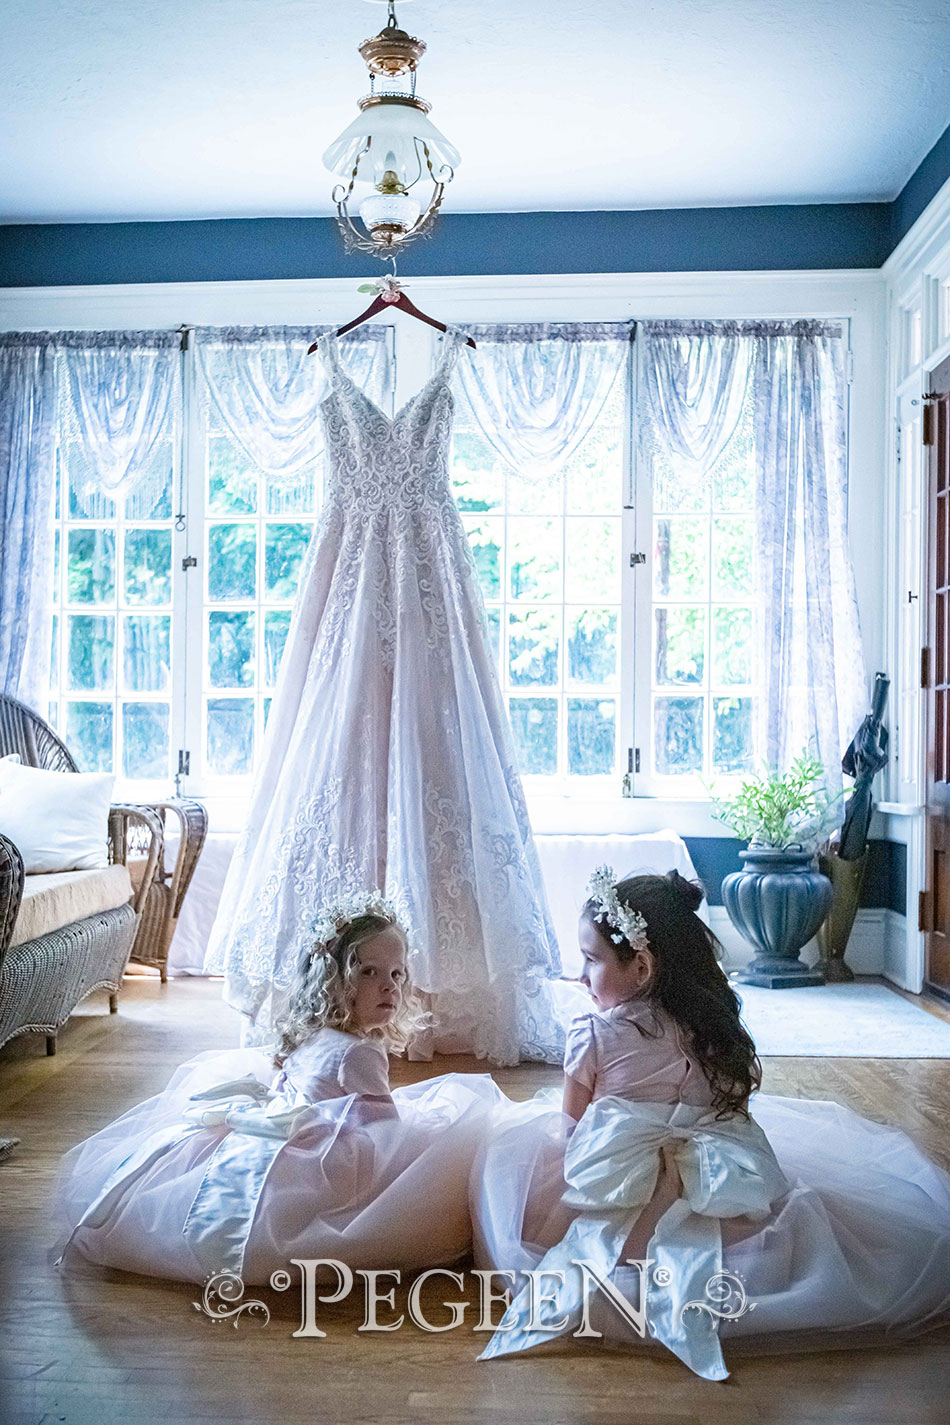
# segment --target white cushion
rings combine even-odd
[[[114,864],[98,869],[27,875],[24,879],[23,897],[10,941],[11,947],[22,944],[91,916],[126,904],[131,899],[132,887],[127,866]]]
[[[107,846],[108,816],[114,782],[113,774],[54,772],[22,765],[11,757],[0,758],[0,832],[14,843],[22,856],[26,873],[47,873],[78,869],[94,869],[108,864]]]

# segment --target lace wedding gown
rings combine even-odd
[[[565,1037],[551,989],[560,965],[485,623],[475,566],[449,484],[448,460],[453,408],[449,379],[465,334],[449,331],[431,379],[390,420],[345,373],[337,338],[320,340],[331,388],[321,404],[329,475],[326,503],[305,564],[246,828],[232,861],[209,946],[208,970],[226,975],[226,999],[250,1019],[247,1041],[260,1043],[283,1008],[319,908],[337,895],[378,886],[402,902],[410,933],[412,976],[431,999],[436,1029],[412,1054],[470,1052],[502,1065],[524,1058],[560,1062]]]

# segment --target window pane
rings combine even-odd
[[[171,568],[172,554],[171,531],[167,529],[126,529],[124,543],[125,599],[130,604],[168,605],[171,601]]]
[[[513,474],[508,481],[508,513],[518,515],[561,515],[563,508],[563,477],[560,470],[546,473]]]
[[[264,649],[264,686],[272,687],[276,681],[292,616],[289,610],[270,611],[265,614]]]
[[[507,521],[510,595],[513,599],[554,600],[561,598],[561,521],[529,517],[516,517]]]
[[[568,601],[577,602],[592,600],[614,602],[620,600],[619,555],[620,551],[619,518],[572,518],[566,521],[566,568],[565,597]]]
[[[654,609],[655,633],[655,658],[656,684],[663,685],[703,682],[705,641],[705,609],[701,607],[661,607]]]
[[[51,662],[50,687],[54,690],[58,688],[60,679],[59,654],[59,626],[60,616],[57,612],[52,615],[51,632],[52,641],[51,650]]]
[[[496,667],[500,659],[501,637],[501,610],[497,608],[487,608],[486,613],[489,645],[495,661]]]
[[[265,597],[282,600],[292,600],[296,593],[300,575],[300,568],[309,543],[312,526],[308,523],[282,524],[268,523],[265,528]]]
[[[106,603],[113,600],[115,592],[115,536],[113,530],[95,529],[70,529],[68,539],[67,596],[71,603]]]
[[[658,518],[654,520],[654,551],[653,570],[654,596],[664,598],[704,598],[707,594],[707,524],[706,520]]]
[[[256,566],[257,532],[253,524],[216,524],[209,527],[208,544],[208,592],[211,600],[252,599],[256,596]]]
[[[613,699],[567,699],[568,768],[570,775],[604,775],[614,772],[616,733],[616,705]]]
[[[701,772],[703,764],[703,698],[660,698],[655,699],[654,710],[655,752],[654,761],[657,774],[666,776]]]
[[[123,703],[123,767],[126,777],[166,779],[169,773],[169,704],[160,702]]]
[[[712,678],[714,683],[725,684],[748,684],[752,680],[753,632],[752,609],[730,606],[720,606],[713,609],[713,659]]]
[[[229,435],[213,434],[208,439],[208,509],[211,514],[254,514],[257,509],[258,472],[256,468]]]
[[[207,706],[207,765],[210,772],[220,775],[244,774],[250,772],[253,760],[254,740],[254,704],[252,699],[221,699],[208,699]]]
[[[53,579],[52,602],[58,605],[60,598],[60,585],[61,535],[60,529],[57,524],[54,533],[53,562]]]
[[[665,450],[655,450],[650,453],[652,472],[653,508],[656,513],[688,513],[706,511],[709,507],[709,482],[701,466],[693,462],[679,460]]]
[[[716,773],[738,775],[752,770],[754,762],[753,717],[753,698],[715,698],[713,702],[713,769]]]
[[[490,445],[480,433],[456,429],[453,439],[452,454],[452,485],[459,511],[479,511],[502,510],[504,503],[505,473]]]
[[[71,702],[67,704],[65,740],[81,771],[113,771],[113,704],[104,702]]]
[[[291,515],[316,514],[320,504],[319,492],[321,487],[321,466],[314,464],[299,472],[290,483],[270,481],[264,476],[265,513],[269,515],[287,516]]]
[[[623,505],[622,494],[623,462],[620,440],[612,440],[605,450],[599,442],[585,441],[566,469],[566,509],[568,514],[615,514]]]
[[[519,763],[519,769],[522,774],[553,775],[557,770],[557,700],[553,698],[539,698],[533,699],[511,698],[509,702],[509,712]]]
[[[213,611],[209,613],[208,668],[209,683],[214,687],[251,687],[254,681],[255,635],[255,614],[251,611]]]
[[[68,476],[68,516],[69,520],[112,521],[115,517],[115,502],[90,485],[90,473],[78,445],[70,442],[60,446],[61,456]]]
[[[124,676],[126,689],[137,692],[163,692],[169,687],[171,621],[167,615],[129,615],[124,618]]]
[[[504,522],[501,518],[467,515],[462,518],[469,539],[483,595],[487,599],[498,599],[501,595],[502,544]]]
[[[613,682],[617,675],[617,612],[605,609],[568,610],[568,649],[569,675],[572,681],[598,684]]]
[[[753,584],[754,533],[752,521],[748,519],[734,518],[713,519],[713,597],[733,597],[747,595],[752,592]]]
[[[512,686],[553,685],[558,682],[558,664],[560,617],[560,610],[528,609],[509,614],[509,681]]]
[[[115,621],[113,615],[68,615],[67,624],[68,654],[68,688],[78,691],[112,691],[114,684],[114,657]]]

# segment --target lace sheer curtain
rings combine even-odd
[[[63,332],[60,337],[60,437],[69,447],[70,487],[82,501],[102,495],[113,500],[140,493],[148,509],[156,505],[168,480],[168,440],[179,424],[181,404],[181,335],[176,331],[120,332]]]
[[[0,333],[0,512],[3,521],[0,542],[0,688],[32,706],[44,706],[49,679],[52,600],[53,518],[55,491],[55,438],[56,404],[55,352],[50,335],[43,333]]]
[[[747,404],[751,406],[755,469],[756,586],[762,595],[758,634],[762,693],[757,710],[757,745],[768,763],[783,768],[807,745],[825,767],[830,784],[841,786],[840,758],[866,709],[867,686],[852,562],[847,540],[847,429],[844,331],[839,324],[814,321],[776,322],[663,322],[644,322],[640,328],[640,444],[648,462],[656,442],[664,442],[691,470],[689,479],[706,480],[725,449]]]
[[[567,462],[590,433],[629,354],[633,327],[631,323],[527,323],[466,326],[478,345],[472,359],[459,364],[457,381],[479,428],[498,455],[514,473],[527,478],[542,476]]]
[[[328,389],[324,362],[307,354],[310,344],[331,328],[273,327],[197,328],[195,334],[201,397],[207,411],[211,409],[249,459],[277,483],[291,483],[304,468],[323,453],[323,437],[316,409]],[[391,390],[391,327],[367,326],[347,335],[342,342],[343,365],[349,376],[379,405]]]

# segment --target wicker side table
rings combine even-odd
[[[207,835],[208,819],[206,808],[199,802],[189,799],[173,799],[145,805],[160,817],[162,824],[162,840],[157,861],[142,906],[140,923],[130,957],[131,962],[159,969],[161,982],[166,983],[168,956],[181,908]],[[176,819],[179,838],[174,863],[170,868],[166,865],[166,840],[172,818]],[[133,884],[137,878],[133,869]]]

